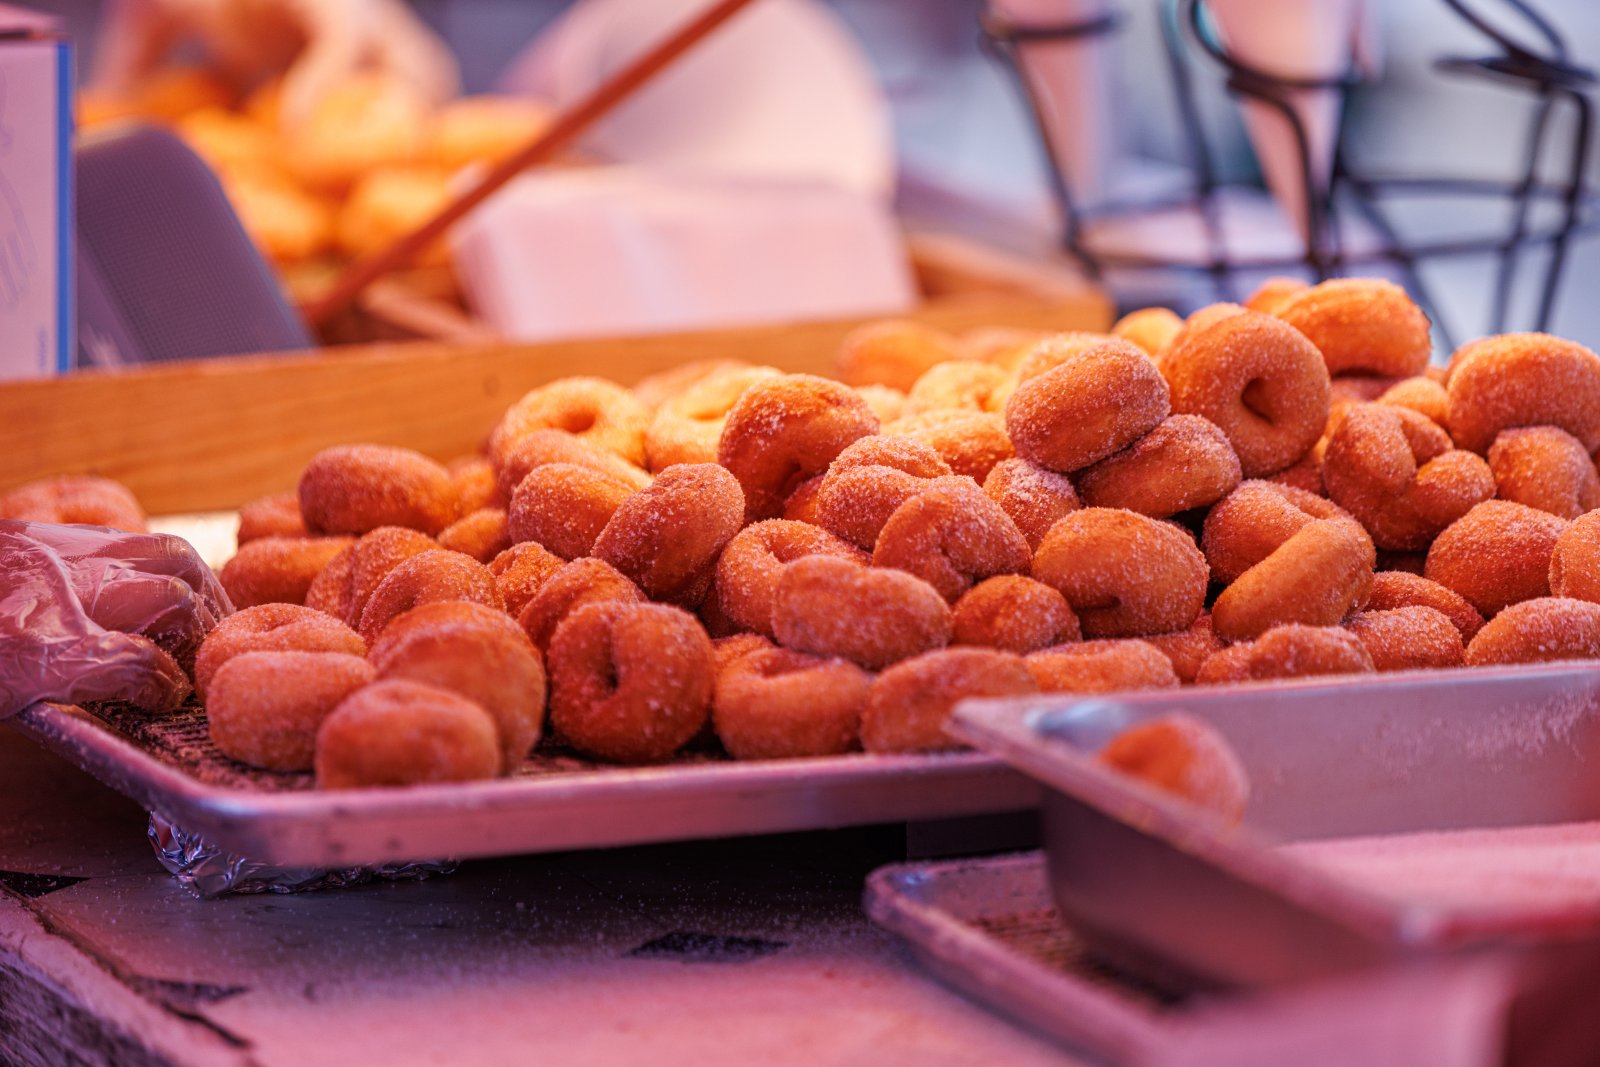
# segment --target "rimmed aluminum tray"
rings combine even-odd
[[[1038,779],[1046,788],[1042,824],[1054,898],[1070,925],[1116,963],[1167,985],[1260,986],[1298,981],[1419,955],[1488,944],[1523,943],[1600,935],[1600,668],[1570,663],[1470,671],[1428,672],[1132,694],[1111,699],[1040,698],[968,702],[958,707],[953,732]],[[1231,828],[1209,813],[1095,764],[1093,754],[1121,729],[1158,715],[1180,711],[1207,721],[1229,741],[1248,773],[1253,791],[1241,826]]]
[[[157,718],[124,706],[85,708],[38,703],[11,719],[12,725],[144,806],[227,851],[266,865],[332,868],[552,851],[1003,813],[1037,807],[1040,791],[1032,781],[994,758],[971,752],[924,756],[851,755],[825,758],[739,762],[706,755],[653,767],[619,768],[563,756],[537,756],[510,779],[397,789],[315,791],[309,776],[253,771],[223,757],[211,744],[198,709]]]

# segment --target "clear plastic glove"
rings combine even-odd
[[[282,116],[291,126],[304,120],[331,88],[361,73],[383,74],[408,85],[427,102],[437,103],[460,92],[459,65],[447,46],[400,0],[112,0],[100,28],[93,88],[115,95],[127,95],[140,80],[169,60],[177,47],[199,45],[202,61],[241,91],[282,75]]]
[[[0,519],[0,720],[42,699],[71,703],[122,699],[152,711],[170,710],[182,702],[192,688],[180,661],[190,662],[203,637],[233,607],[215,576],[184,540],[168,535],[126,533],[99,527],[54,525]]]

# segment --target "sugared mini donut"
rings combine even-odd
[[[1015,450],[1007,433],[1005,416],[997,413],[950,410],[941,410],[906,416],[883,427],[883,434],[913,438],[932,447],[957,475],[968,476],[981,483],[995,466],[1015,455]]]
[[[827,555],[864,565],[868,562],[867,554],[820,527],[790,520],[767,520],[745,528],[731,539],[716,564],[715,581],[717,600],[722,611],[739,626],[768,636],[772,635],[772,600],[779,580],[785,567],[794,561],[809,555]]]
[[[1600,659],[1600,603],[1561,597],[1542,597],[1528,600],[1507,607],[1487,623],[1466,648],[1465,661],[1468,666],[1546,662],[1581,659]]]
[[[239,525],[236,537],[237,545],[242,546],[251,541],[267,537],[306,537],[307,530],[299,509],[298,495],[294,491],[266,496],[242,505],[239,510]]]
[[[1264,280],[1244,302],[1243,306],[1250,310],[1270,314],[1274,314],[1294,298],[1310,288],[1308,283],[1298,278],[1282,276],[1274,276]]]
[[[466,600],[504,611],[493,573],[484,565],[461,553],[436,548],[406,559],[392,570],[377,587],[363,609],[358,629],[364,639],[371,644],[395,617],[421,605],[438,601]]]
[[[760,634],[741,632],[719,638],[713,638],[712,642],[715,668],[719,676],[728,667],[741,658],[754,651],[776,649],[776,644]]]
[[[576,434],[556,429],[534,430],[522,438],[496,464],[497,490],[509,504],[516,489],[533,469],[549,464],[564,463],[591,469],[627,485],[634,490],[645,488],[652,478],[646,470],[596,446]]]
[[[631,391],[636,399],[648,411],[653,413],[669,400],[678,396],[708,378],[726,371],[734,371],[752,366],[746,360],[727,358],[713,358],[673,364],[660,371],[648,375],[636,382]]]
[[[1163,355],[1182,328],[1184,322],[1175,312],[1163,307],[1148,307],[1133,311],[1118,319],[1111,329],[1113,335],[1132,342],[1152,357],[1158,359]]]
[[[781,375],[779,371],[770,367],[738,366],[708,374],[677,395],[665,400],[657,409],[644,437],[648,469],[659,472],[674,464],[715,462],[718,443],[728,414],[741,395],[754,383]]]
[[[503,612],[469,601],[443,601],[424,604],[396,617],[371,646],[368,659],[381,679],[402,679],[436,686],[469,698],[489,712],[495,723],[503,756],[502,773],[514,772],[538,741],[545,717],[546,677],[539,656],[518,624]]]
[[[1373,672],[1373,661],[1364,644],[1356,635],[1340,627],[1286,624],[1269,628],[1255,639],[1230,646],[1212,655],[1202,665],[1195,678],[1199,685],[1299,677]]]
[[[873,566],[899,569],[921,578],[952,603],[977,582],[994,575],[1024,573],[1030,568],[1032,553],[1017,526],[971,479],[953,477],[935,480],[928,488],[904,501],[884,523],[873,551]]]
[[[892,320],[868,324],[858,328],[844,339],[836,356],[836,367],[841,380],[852,386],[885,385],[903,391],[908,390],[924,372],[939,363],[962,358],[965,354],[957,340],[943,332],[911,321]]]
[[[1238,823],[1247,807],[1250,791],[1249,780],[1236,754],[1215,728],[1197,718],[1181,713],[1168,713],[1131,727],[1114,736],[1095,757],[1098,763],[1215,813],[1228,823]]]
[[[366,644],[354,630],[324,613],[307,607],[285,604],[267,604],[241,610],[221,620],[205,638],[195,656],[194,675],[196,693],[205,701],[212,676],[230,659],[245,652],[270,651],[340,652],[358,656],[365,656]]]
[[[818,526],[862,548],[871,550],[887,518],[907,499],[928,487],[932,479],[953,474],[951,468],[931,446],[906,436],[872,435],[855,441],[837,455],[817,486],[815,507]]]
[[[358,625],[363,611],[374,590],[393,569],[406,559],[438,547],[436,542],[419,532],[401,527],[380,527],[362,536],[332,559],[310,585],[305,596],[305,605],[327,613],[353,627]]]
[[[1446,386],[1449,400],[1448,428],[1459,447],[1483,454],[1502,430],[1523,426],[1548,425],[1559,427],[1577,438],[1588,453],[1600,448],[1600,356],[1579,343],[1539,333],[1519,333],[1488,337],[1465,345],[1453,356]]]
[[[1075,351],[1049,370],[1020,381],[1005,408],[1006,429],[1018,454],[1044,467],[1064,473],[1079,470],[1122,449],[1156,427],[1169,413],[1168,387],[1150,356],[1129,341],[1113,339]]]
[[[1448,433],[1425,417],[1406,408],[1369,403],[1352,406],[1328,438],[1322,473],[1327,495],[1361,522],[1379,548],[1407,551],[1424,549],[1441,530],[1495,493],[1495,480],[1488,465],[1476,454],[1453,448]]]
[[[543,651],[547,648],[552,634],[566,616],[585,604],[612,601],[635,603],[644,601],[645,597],[635,584],[607,563],[594,558],[581,558],[567,563],[543,582],[518,614],[518,622],[537,649]]]
[[[623,500],[595,541],[591,555],[616,567],[652,599],[691,608],[699,605],[710,587],[721,552],[743,525],[744,499],[738,483],[725,469],[713,463],[675,465],[662,471],[651,486]]]
[[[1600,507],[1600,476],[1593,461],[1578,440],[1565,431],[1553,426],[1511,428],[1498,434],[1488,452],[1488,465],[1493,474],[1498,497],[1571,519]]]
[[[1207,562],[1189,536],[1179,528],[1130,511],[1105,508],[1088,508],[1064,516],[1047,534],[1034,557],[1033,577],[1061,591],[1077,615],[1084,634],[1091,637],[1125,637],[1187,629],[1203,608],[1208,575]]]
[[[601,378],[578,376],[558,380],[528,392],[511,405],[489,438],[489,456],[499,465],[522,438],[540,429],[559,429],[578,435],[590,444],[638,466],[645,462],[644,434],[651,415],[629,390]]]
[[[783,375],[753,384],[740,397],[728,415],[718,446],[717,461],[736,477],[744,493],[748,518],[752,521],[780,516],[790,494],[801,482],[823,473],[844,448],[855,440],[878,432],[878,422],[868,406],[851,388],[826,379],[808,375]]]
[[[1019,653],[1025,653],[1082,638],[1079,623],[1066,599],[1056,589],[1028,577],[1013,574],[992,577],[978,583],[961,596],[952,609],[952,644],[991,647]]]
[[[1366,610],[1352,615],[1344,624],[1365,646],[1377,671],[1443,668],[1461,666],[1465,648],[1460,632],[1447,616],[1434,609],[1420,605],[1384,610]]]
[[[932,752],[961,748],[963,744],[948,735],[944,729],[954,705],[965,698],[1027,695],[1038,691],[1022,657],[994,649],[954,648],[925,653],[886,669],[871,684],[861,722],[861,740],[867,752],[882,753]]]
[[[519,617],[523,609],[548,579],[563,567],[567,562],[534,541],[514,545],[497,555],[488,565],[508,614],[514,618]]]
[[[1010,516],[1024,536],[1032,550],[1036,550],[1050,528],[1063,516],[1083,506],[1072,482],[1066,475],[1048,470],[1019,457],[997,463],[983,482],[984,492]]]
[[[1491,500],[1481,503],[1440,533],[1428,550],[1424,576],[1457,592],[1487,619],[1512,603],[1550,595],[1549,575],[1555,544],[1569,522],[1552,514],[1509,501]]]
[[[1241,310],[1199,329],[1186,328],[1163,359],[1160,367],[1170,386],[1172,412],[1203,416],[1221,428],[1236,451],[1245,478],[1259,477],[1286,468],[1301,458],[1322,435],[1329,415],[1330,385],[1326,367],[1316,347],[1299,331],[1272,316]]]
[[[1014,372],[1034,347],[1051,336],[1050,332],[1007,326],[978,327],[962,335],[961,342],[968,358],[984,360]]]
[[[1382,570],[1376,573],[1365,605],[1366,611],[1385,611],[1414,606],[1431,608],[1446,616],[1459,632],[1463,643],[1470,642],[1484,623],[1483,616],[1460,594],[1419,574],[1395,570]]]
[[[781,519],[803,522],[813,525],[819,525],[817,500],[825,475],[818,475],[801,482],[785,501]]]
[[[327,448],[313,456],[301,473],[298,490],[299,506],[309,532],[321,534],[363,534],[382,526],[399,526],[435,535],[456,519],[458,506],[455,485],[446,468],[414,450],[378,445],[350,445]]]
[[[1142,640],[1156,647],[1167,656],[1179,681],[1185,684],[1192,683],[1205,660],[1224,646],[1213,630],[1210,612],[1203,611],[1188,629],[1161,634],[1146,635]]]
[[[1157,647],[1142,639],[1101,639],[1055,646],[1028,654],[1026,664],[1040,692],[1091,694],[1178,687],[1179,680],[1168,657]]]
[[[219,578],[235,608],[242,608],[268,603],[302,604],[312,583],[334,557],[354,543],[352,538],[265,537],[246,542],[220,572]]]
[[[1354,373],[1407,377],[1421,373],[1430,359],[1429,319],[1400,286],[1378,278],[1340,278],[1323,281],[1292,296],[1271,312],[1307,336],[1321,352],[1331,375]]]
[[[934,366],[917,379],[908,393],[904,414],[913,415],[934,410],[964,410],[984,412],[1003,411],[1013,384],[1013,377],[1008,371],[992,363],[968,359],[954,360]]]
[[[712,703],[712,721],[716,734],[729,754],[739,759],[784,758],[831,755],[847,752],[858,746],[861,716],[873,677],[860,667],[843,659],[829,659],[769,646],[749,649],[718,667]]]
[[[563,620],[551,639],[547,661],[551,686],[550,715],[552,726],[578,751],[596,758],[626,763],[646,763],[668,758],[694,737],[707,722],[714,681],[714,655],[710,640],[692,614],[665,604],[604,602],[584,605]]]
[[[456,458],[445,465],[454,483],[458,506],[458,513],[464,515],[483,508],[504,506],[509,498],[500,493],[494,466],[486,456],[475,453]]]
[[[1065,363],[1078,361],[1082,354],[1103,344],[1120,339],[1111,334],[1085,331],[1068,331],[1045,336],[1029,348],[1018,363],[1015,371],[1018,382],[1036,377]]]
[[[1441,427],[1446,427],[1448,419],[1448,393],[1442,384],[1424,375],[1418,375],[1393,384],[1376,399],[1377,403],[1401,407],[1415,411]]]
[[[361,656],[338,652],[283,651],[244,652],[226,661],[211,679],[206,706],[207,725],[212,741],[225,756],[251,766],[276,771],[307,771],[313,768],[316,737],[321,724],[343,699],[374,679],[374,670]]]
[[[497,507],[484,507],[468,513],[438,534],[437,542],[441,548],[463,553],[486,564],[511,546],[508,511]]]
[[[1261,480],[1251,480],[1245,482],[1210,510],[1203,527],[1200,543],[1215,581],[1229,583],[1266,558],[1299,529],[1319,519],[1337,519],[1354,524],[1356,520],[1329,500],[1297,487]]]
[[[903,659],[947,645],[951,631],[951,613],[943,597],[923,580],[897,570],[867,567],[833,556],[809,555],[786,565],[773,594],[772,629],[780,645],[817,655],[845,657],[869,669],[879,669]]]
[[[0,494],[0,518],[56,524],[87,524],[138,533],[147,532],[146,517],[137,499],[127,487],[110,479],[92,476],[58,476],[23,484]]]
[[[879,421],[882,426],[903,417],[908,399],[905,393],[884,385],[867,385],[856,387],[857,392],[867,404]]]
[[[1573,520],[1558,537],[1552,553],[1548,575],[1550,591],[1554,596],[1600,602],[1600,510],[1584,514]]]
[[[1233,491],[1241,483],[1241,466],[1223,431],[1200,415],[1173,415],[1125,449],[1077,473],[1077,489],[1084,503],[1090,506],[1121,508],[1162,519],[1189,509],[1211,505]]]
[[[517,487],[508,510],[508,531],[514,543],[535,541],[562,558],[571,559],[589,555],[596,539],[623,502],[636,491],[629,484],[592,468],[563,463],[541,465],[532,470]]]
[[[1362,527],[1347,519],[1318,519],[1300,528],[1263,559],[1227,586],[1212,605],[1212,626],[1220,638],[1231,641],[1247,640],[1283,624],[1303,624],[1315,627],[1333,626],[1364,603],[1374,575],[1376,556],[1371,540]]]
[[[325,789],[376,787],[489,779],[496,775],[503,760],[493,719],[483,708],[457,693],[422,683],[396,679],[377,681],[352,693],[324,720],[316,739],[315,766],[317,787]]]

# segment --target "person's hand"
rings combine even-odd
[[[360,73],[380,74],[405,85],[426,101],[436,103],[459,93],[459,67],[450,50],[399,0],[112,0],[100,29],[94,88],[126,96],[139,81],[167,61],[174,47],[197,43],[205,63],[241,91],[282,76],[282,118],[291,126],[305,119],[330,89]]]
[[[169,711],[183,701],[191,687],[180,660],[189,662],[205,634],[233,608],[215,576],[184,540],[163,534],[130,534],[98,527],[54,525],[0,519],[0,720],[42,699],[72,703],[121,699],[153,711]]]

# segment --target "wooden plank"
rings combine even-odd
[[[338,443],[369,442],[410,446],[444,461],[475,449],[509,403],[529,389],[566,375],[593,374],[626,383],[689,360],[738,357],[801,372],[826,372],[839,342],[860,321],[835,321],[688,334],[538,344],[445,345],[428,343],[363,346],[310,353],[169,364],[118,372],[86,372],[61,379],[0,384],[0,489],[56,474],[95,473],[127,483],[151,514],[231,508],[258,496],[292,488],[304,463],[319,449]],[[1033,329],[1105,329],[1112,311],[1104,297],[1084,292],[1054,301],[982,293],[935,302],[909,316],[955,332],[994,324]]]

